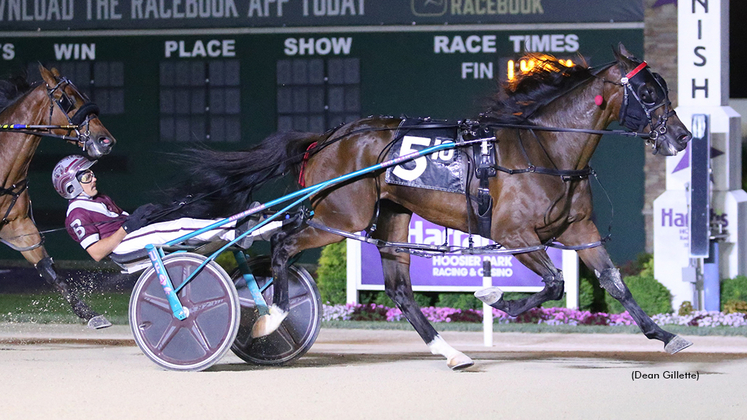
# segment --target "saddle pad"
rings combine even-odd
[[[387,169],[385,179],[387,183],[391,184],[442,191],[458,193],[465,193],[466,188],[465,173],[465,164],[463,154],[458,149],[454,148],[424,156]],[[446,142],[455,142],[457,134],[456,125],[443,122],[426,121],[421,119],[405,119],[400,125],[393,144],[388,155],[388,160]]]

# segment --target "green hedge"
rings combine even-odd
[[[583,272],[589,270],[581,270],[581,273],[579,281],[579,309],[594,312],[608,312],[607,305],[605,298],[607,294],[605,290],[601,288],[597,279],[589,272]]]
[[[633,297],[645,312],[651,315],[661,313],[672,313],[671,303],[672,299],[670,291],[663,285],[653,278],[653,256],[649,254],[641,254],[637,258],[621,268],[621,274]],[[625,311],[621,304],[600,287],[598,280],[594,274],[583,265],[580,271],[580,289],[579,293],[580,309],[587,310],[593,312],[620,313]]]
[[[482,309],[482,302],[471,293],[440,293],[435,306],[440,307],[447,307],[464,310],[471,309]]]
[[[320,292],[321,300],[324,303],[337,304],[346,304],[346,280],[347,276],[346,263],[346,244],[345,241],[328,245],[322,249],[320,258],[318,264],[317,273],[318,277],[316,281]]]
[[[721,308],[723,311],[726,304],[732,302],[747,302],[747,277],[743,276],[738,276],[731,279],[723,279],[721,285],[720,290]]]
[[[635,261],[625,266],[622,273],[636,274],[623,277],[625,282],[636,300],[647,314],[672,313],[671,296],[669,290],[653,278],[653,260],[651,254],[643,254]],[[344,304],[346,300],[346,246],[344,241],[324,247],[319,260],[317,274],[317,282],[323,302],[333,304]],[[621,304],[600,287],[595,275],[582,265],[580,275],[580,308],[594,312],[619,313],[625,311]],[[481,309],[482,303],[470,293],[415,293],[415,300],[421,307],[434,306],[462,309]],[[741,276],[724,283],[722,290],[722,302],[728,301],[723,297],[726,293],[733,300],[747,300],[747,277]],[[392,306],[394,302],[383,292],[360,292],[360,302]],[[544,307],[565,307],[565,296],[562,300],[545,302]],[[505,299],[518,299],[529,295],[522,293],[507,293]]]
[[[364,304],[369,304],[371,303],[388,307],[394,307],[395,305],[392,299],[387,296],[385,292],[381,291],[359,291],[359,303]],[[429,307],[434,305],[440,295],[435,293],[425,292],[427,293],[415,292],[414,297],[415,302],[421,307]]]

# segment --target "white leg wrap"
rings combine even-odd
[[[432,354],[440,354],[447,358],[447,364],[450,369],[455,370],[463,369],[473,365],[474,363],[472,359],[452,347],[443,340],[439,335],[436,336],[428,345]]]
[[[252,328],[252,337],[257,338],[266,336],[276,331],[287,316],[288,312],[284,311],[274,304],[272,304],[269,309],[269,313],[258,318]]]
[[[452,357],[460,352],[452,347],[441,338],[438,334],[428,345],[429,348],[432,354],[438,354],[442,355],[448,359]]]

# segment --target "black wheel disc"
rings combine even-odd
[[[298,358],[311,348],[319,332],[321,321],[321,304],[318,289],[312,277],[305,269],[295,266],[289,266],[289,284],[290,312],[277,331],[265,337],[255,339],[251,338],[251,329],[259,315],[254,301],[240,272],[234,272],[232,277],[239,295],[241,310],[241,319],[237,337],[231,349],[235,354],[247,362],[264,365],[279,365]],[[248,263],[261,291],[272,278],[269,257],[265,256],[249,260]],[[269,307],[273,301],[273,284],[263,290],[263,296]]]

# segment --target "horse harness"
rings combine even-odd
[[[521,130],[517,130],[520,148],[527,161],[527,167],[517,169],[504,167],[497,164],[496,149],[495,145],[497,141],[495,137],[487,137],[492,129],[475,122],[467,121],[462,136],[473,137],[476,142],[472,144],[475,167],[474,174],[479,181],[477,197],[477,216],[478,234],[483,237],[490,238],[492,223],[492,216],[493,200],[489,190],[489,179],[497,176],[499,171],[510,175],[528,173],[533,173],[560,177],[563,182],[587,179],[589,175],[594,174],[593,169],[588,166],[579,170],[568,170],[553,168],[539,167],[532,164],[521,139]],[[470,194],[467,192],[468,204],[470,200]]]
[[[668,98],[668,91],[666,83],[658,73],[651,72],[645,60],[622,77],[620,83],[602,79],[606,83],[612,83],[623,88],[623,99],[618,119],[621,125],[632,131],[627,134],[638,134],[647,124],[651,128],[646,141],[651,143],[656,153],[660,142],[660,137],[667,133],[667,120],[675,113]],[[476,175],[479,180],[478,195],[478,224],[479,234],[484,237],[489,237],[491,224],[492,199],[488,187],[490,177],[495,177],[498,170],[509,174],[534,173],[561,177],[564,182],[585,179],[590,175],[595,174],[592,168],[588,166],[579,170],[560,170],[556,168],[535,167],[529,160],[522,142],[519,142],[522,151],[527,159],[527,167],[520,169],[508,169],[495,164],[495,148],[493,142],[484,141],[481,145],[475,144],[473,154],[476,161]],[[539,131],[552,131],[587,132],[593,135],[595,130],[582,130],[494,123],[485,127],[476,122],[477,126],[468,127],[467,131],[475,135],[487,136],[492,128],[516,128],[520,141],[522,129],[531,131],[536,138],[535,128]],[[642,93],[648,83],[653,86],[658,100],[650,100]],[[596,78],[598,73],[612,66],[615,62],[598,67],[591,73]],[[662,107],[665,111],[654,121],[653,112]],[[622,64],[617,63],[623,73]],[[631,101],[632,96],[636,101]]]
[[[477,200],[478,208],[477,214],[479,235],[489,239],[492,223],[492,216],[493,200],[489,190],[489,178],[497,176],[497,167],[495,145],[494,141],[486,141],[473,144],[473,156],[476,165],[475,174],[479,181]],[[467,192],[468,201],[469,203],[469,193]]]
[[[457,128],[454,148],[463,148],[472,147],[472,156],[475,166],[474,174],[479,180],[477,197],[478,235],[490,238],[493,201],[489,191],[489,179],[495,177],[499,171],[509,174],[535,173],[542,175],[558,176],[565,182],[587,179],[589,175],[597,175],[590,166],[580,170],[565,170],[554,168],[539,167],[532,164],[527,157],[527,167],[515,169],[503,167],[497,164],[496,137],[488,137],[495,127],[470,120],[460,121],[456,124],[436,121],[429,118],[421,118],[418,128],[429,129]],[[464,254],[481,254],[510,255],[538,251],[549,247],[576,251],[600,246],[609,239],[609,235],[600,241],[576,246],[566,246],[551,240],[546,243],[514,249],[507,249],[499,244],[477,247],[471,245],[467,248],[455,247],[445,245],[430,245],[384,241],[370,237],[375,228],[379,211],[375,211],[370,226],[363,235],[350,233],[346,231],[321,224],[313,220],[314,210],[304,209],[302,217],[306,225],[316,229],[335,234],[346,238],[368,243],[380,247],[395,247],[398,252],[405,252],[418,256],[430,258],[437,254],[460,252]],[[546,127],[520,126],[524,129],[540,128],[540,131],[551,131]],[[399,133],[384,150],[405,135]],[[472,196],[467,189],[466,195],[470,208]],[[468,232],[472,245],[472,232]],[[308,149],[303,160],[308,159]],[[522,152],[527,155],[522,144]],[[468,176],[472,176],[472,171],[468,171]],[[377,198],[376,209],[379,204]]]
[[[0,197],[7,195],[12,196],[11,202],[4,214],[3,218],[0,221],[0,230],[8,223],[8,218],[18,199],[28,188],[29,184],[28,179],[24,179],[12,185],[8,188],[0,187]],[[1,238],[0,241],[16,251],[23,252],[32,250],[42,246],[44,242],[44,236],[40,234],[41,239],[38,243],[25,247],[19,247]],[[28,212],[31,216],[31,211]]]
[[[610,238],[609,234],[599,241],[575,246],[568,246],[558,243],[553,239],[541,244],[518,248],[508,249],[497,243],[492,245],[477,247],[472,246],[472,232],[468,232],[470,245],[466,248],[446,245],[431,245],[406,242],[394,242],[382,240],[371,237],[371,233],[375,228],[366,229],[365,234],[355,234],[319,223],[313,219],[314,210],[302,209],[301,218],[306,225],[315,229],[328,232],[342,237],[367,243],[380,247],[394,247],[397,252],[404,252],[421,257],[430,258],[436,255],[448,253],[506,255],[512,255],[543,250],[549,247],[565,250],[577,251],[601,246]],[[536,173],[546,175],[560,176],[563,181],[587,178],[589,174],[597,175],[589,166],[583,170],[562,170],[538,167],[531,165],[527,168],[519,169],[510,169],[496,165],[495,152],[495,137],[471,139],[465,140],[460,133],[456,147],[465,147],[472,146],[474,151],[474,158],[477,162],[475,172],[479,180],[478,195],[478,221],[479,235],[486,238],[490,237],[492,202],[488,186],[489,178],[497,176],[497,171],[513,174],[524,173]],[[474,125],[470,125],[469,133],[475,134]],[[373,227],[379,212],[374,213]],[[468,207],[471,199],[469,192],[467,192]],[[378,197],[376,206],[378,209]]]
[[[8,222],[8,218],[18,199],[28,188],[28,179],[24,179],[17,183],[12,185],[8,188],[0,187],[0,197],[3,196],[8,195],[12,196],[11,202],[3,217],[0,221],[0,229]]]
[[[667,131],[667,119],[675,114],[668,97],[668,90],[666,84],[659,74],[651,72],[645,61],[623,76],[619,82],[602,79],[605,83],[611,83],[623,87],[623,99],[619,115],[619,123],[631,131],[613,130],[597,130],[536,126],[528,124],[493,123],[483,124],[477,121],[466,120],[458,122],[457,148],[460,140],[465,138],[473,140],[473,158],[475,162],[475,175],[479,181],[477,196],[477,216],[478,234],[489,239],[491,230],[493,201],[489,191],[489,179],[495,177],[499,171],[509,174],[533,173],[560,177],[565,182],[586,179],[591,175],[596,175],[590,166],[576,170],[539,167],[532,164],[521,140],[521,131],[530,131],[537,140],[537,131],[574,132],[603,135],[609,133],[643,137],[657,150],[662,137]],[[497,165],[495,142],[496,138],[490,136],[492,130],[508,128],[516,129],[520,147],[527,161],[526,168],[508,168]],[[418,128],[442,128],[450,125],[432,121],[427,117]],[[599,73],[616,64],[624,71],[621,63],[611,62],[594,69],[591,74],[597,79]],[[652,85],[658,99],[654,100],[643,93],[647,85]],[[653,112],[664,106],[664,112],[654,121]],[[651,131],[647,134],[640,132],[648,124]],[[471,201],[470,193],[466,192],[469,208]],[[586,82],[586,80],[569,89],[572,90]]]

